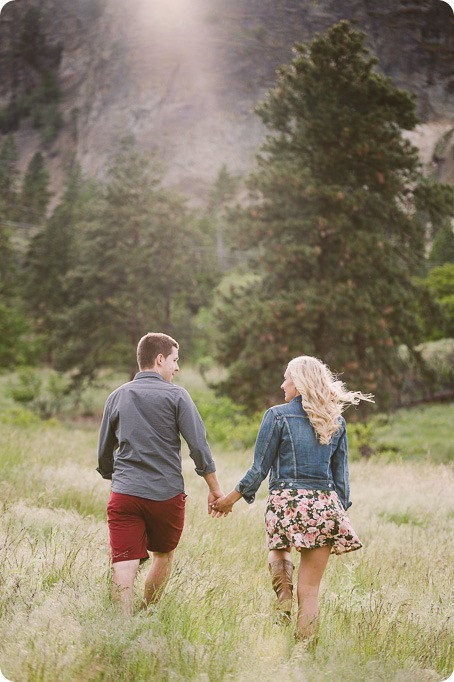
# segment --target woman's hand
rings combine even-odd
[[[218,498],[212,505],[212,516],[215,517],[226,516],[232,512],[234,503],[240,499],[241,499],[242,495],[235,490],[233,490],[227,495],[223,497]]]

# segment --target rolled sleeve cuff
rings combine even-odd
[[[247,493],[242,490],[243,486],[239,482],[235,488],[235,491],[242,495],[242,496],[248,504],[252,504],[254,502],[255,498],[255,493]]]
[[[96,471],[104,478],[102,479],[112,480],[112,472],[108,472],[106,473],[102,471],[98,466],[96,469]]]
[[[202,469],[196,467],[195,469],[196,473],[200,476],[205,476],[210,473],[212,473],[216,471],[216,466],[214,462],[213,462],[206,464],[204,468]]]

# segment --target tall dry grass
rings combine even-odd
[[[206,485],[194,474],[192,461],[185,454],[184,469],[188,495],[186,525],[176,556],[175,570],[159,605],[125,620],[109,604],[109,560],[105,511],[109,485],[96,474],[96,430],[34,424],[20,428],[5,424],[2,430],[1,468],[0,587],[0,669],[12,682],[134,681],[270,681],[278,679],[313,682],[336,679],[346,682],[368,681],[429,682],[447,679],[453,669],[451,609],[454,557],[452,534],[454,476],[449,466],[422,461],[394,462],[371,460],[351,463],[352,500],[350,517],[365,546],[358,553],[330,559],[322,588],[320,639],[314,653],[294,641],[292,628],[274,624],[274,598],[267,573],[263,517],[267,489],[264,483],[254,506],[240,501],[230,516],[216,521],[206,514]],[[214,450],[220,477],[226,492],[233,486],[249,465],[251,453]],[[138,605],[147,566],[139,574],[136,595]]]

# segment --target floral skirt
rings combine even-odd
[[[271,491],[268,498],[265,516],[268,548],[279,550],[293,547],[298,551],[304,548],[313,548],[331,545],[331,553],[341,554],[359,549],[363,546],[352,526],[350,521],[338,498],[336,492],[305,489],[284,489]]]

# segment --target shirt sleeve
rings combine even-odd
[[[348,457],[348,444],[346,426],[344,421],[343,427],[343,431],[340,437],[336,448],[331,458],[331,467],[333,475],[334,485],[342,506],[347,509],[351,506],[350,495]]]
[[[204,476],[217,470],[211,452],[210,448],[207,442],[205,426],[195,404],[187,391],[182,389],[177,401],[177,408],[176,412],[178,429],[188,445],[189,449],[189,454],[195,464],[195,470],[198,475]]]
[[[281,432],[280,422],[271,409],[265,412],[257,437],[254,452],[254,459],[251,467],[237,485],[234,489],[243,496],[247,503],[251,504],[255,499],[255,495],[261,484],[269,472],[278,452]]]
[[[108,407],[108,403],[107,402],[104,411],[98,441],[98,465],[97,470],[104,479],[112,479],[114,460],[113,454],[118,444],[117,438],[110,417],[110,411]]]

